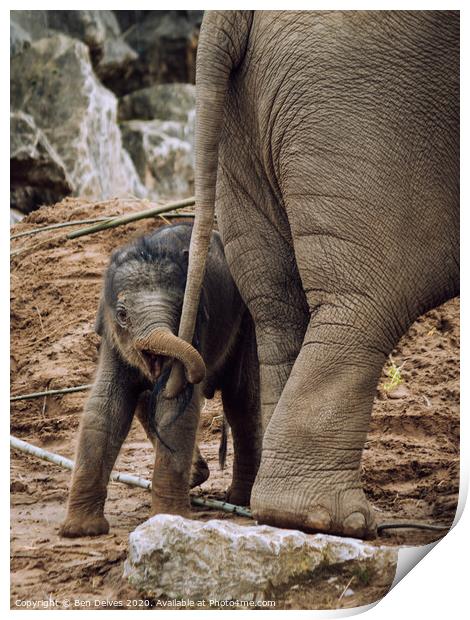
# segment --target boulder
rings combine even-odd
[[[12,226],[21,221],[25,216],[24,214],[16,209],[10,209],[10,226]]]
[[[125,88],[122,84],[126,84],[129,77],[132,73],[133,69],[133,63],[138,57],[137,53],[124,41],[120,38],[107,38],[104,43],[102,56],[95,66],[95,71],[102,82],[105,86],[114,92],[119,92]]]
[[[115,10],[114,12],[122,31],[125,33],[129,28],[134,28],[138,24],[144,21],[148,14],[153,11],[147,10]]]
[[[118,114],[120,119],[128,119],[121,124],[124,146],[131,156],[141,179],[153,199],[161,196],[184,197],[193,194],[194,173],[195,86],[189,84],[162,84],[139,90],[125,96],[120,100]]]
[[[150,196],[155,199],[161,197],[185,197],[193,194],[194,174],[194,162],[193,147],[194,123],[188,124],[175,121],[143,121],[135,120],[122,123],[121,128],[124,146],[131,156],[136,169]]]
[[[122,147],[121,136],[117,122],[117,101],[114,95],[100,84],[92,69],[88,49],[82,42],[62,35],[38,39],[24,52],[12,58],[10,100],[12,112],[21,111],[32,116],[61,160],[74,187],[74,193],[92,199],[100,199],[131,194],[141,197],[146,194],[128,154]]]
[[[13,21],[10,21],[10,57],[22,52],[26,48],[31,44],[31,37],[27,31],[25,30],[18,24]]]
[[[20,27],[34,40],[54,35],[61,33],[80,40],[88,46],[95,71],[102,82],[112,89],[114,82],[125,80],[132,64],[138,57],[137,53],[122,39],[120,26],[113,11],[101,10],[77,10],[65,11],[43,10],[41,11],[11,11],[11,22]]]
[[[49,15],[50,11],[42,10],[10,10],[10,24],[14,23],[22,28],[30,36],[31,40],[36,40],[52,33],[49,23]]]
[[[11,12],[10,19],[18,24],[29,33],[33,40],[37,40],[60,33],[79,39],[89,47],[92,57],[101,56],[103,47],[107,36],[119,36],[120,32],[119,26],[111,11],[69,10],[17,10]]]
[[[124,15],[120,16],[121,11],[115,11],[124,31],[123,39],[138,55],[137,60],[133,63],[132,70],[126,80],[121,83],[121,90],[115,90],[121,96],[138,89],[158,83],[179,82],[195,82],[195,62],[200,23],[202,19],[202,11],[176,11],[141,11],[137,12],[125,11]]]
[[[10,14],[10,19],[19,25],[30,34],[32,38],[36,40],[59,33],[65,34],[78,39],[85,43],[93,54],[100,55],[105,41],[108,36],[117,37],[121,35],[119,25],[112,11],[72,10],[12,10]]]
[[[10,207],[26,214],[44,204],[54,204],[73,192],[74,185],[65,168],[64,164],[44,134],[36,125],[32,117],[22,112],[16,112],[10,115]]]
[[[196,101],[195,96],[195,86],[191,84],[175,84],[162,84],[135,91],[121,98],[119,102],[118,115],[120,120],[130,120],[134,119],[149,120],[157,119],[165,121],[171,120],[175,121],[188,122],[195,112]]]
[[[244,526],[228,520],[214,520],[202,522],[171,515],[156,515],[138,527],[130,534],[128,556],[124,566],[124,575],[134,587],[148,597],[162,597],[170,599],[229,601],[234,600],[261,600],[274,597],[277,587],[292,586],[310,576],[318,568],[349,565],[351,569],[367,570],[373,580],[382,580],[396,569],[397,551],[393,547],[374,546],[358,540],[318,534],[310,535],[297,531],[280,529],[268,526]]]
[[[107,36],[115,37],[120,35],[119,25],[111,11],[75,10],[69,10],[59,11],[51,10],[47,12],[47,18],[49,27],[59,32],[80,40],[88,46],[92,59],[101,58],[104,46]]]

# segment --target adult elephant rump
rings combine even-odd
[[[257,520],[275,525],[364,537],[374,535],[375,521],[359,480],[360,463],[378,377],[387,354],[417,316],[458,293],[458,229],[459,13],[426,11],[240,12],[206,12],[201,33],[197,63],[196,189],[196,220],[191,243],[189,271],[179,336],[191,342],[215,206],[230,271],[255,321],[260,370],[264,437],[261,463],[250,499]],[[185,380],[181,368],[174,367],[166,394],[177,394]]]

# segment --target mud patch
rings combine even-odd
[[[395,365],[400,366],[407,397],[391,400],[379,386],[364,456],[362,473],[367,494],[376,509],[379,521],[415,520],[450,526],[458,500],[459,462],[459,300],[453,300],[417,320],[392,355]],[[12,332],[11,341],[12,395],[92,383],[99,341],[93,329],[103,273],[111,250],[164,223],[161,219],[147,220],[75,240],[57,241],[58,229],[12,241],[13,250],[41,243],[34,252],[22,253],[12,260],[11,291]],[[64,540],[56,535],[64,514],[70,473],[53,465],[13,451],[11,465],[11,604],[20,599],[45,600],[50,596],[62,600],[139,600],[139,596],[121,579],[129,532],[149,516],[150,493],[115,483],[109,485],[106,513],[111,525],[110,535],[92,539]],[[11,416],[12,434],[73,459],[78,423],[87,392],[69,394],[12,403]],[[276,607],[302,609],[352,607],[379,599],[389,588],[393,575],[387,583],[376,583],[362,575],[350,575],[345,571],[332,575],[319,572],[306,583],[282,594]],[[118,201],[94,203],[69,198],[58,205],[36,211],[12,229],[16,233],[59,222],[114,215],[143,209],[140,203]],[[201,434],[201,450],[211,469],[211,478],[196,492],[222,500],[230,482],[231,446],[225,471],[218,469],[218,448],[221,426],[221,404],[218,395],[204,407]],[[153,465],[152,449],[136,420],[117,462],[116,468],[149,479]],[[424,544],[436,538],[436,533],[412,530],[384,531],[380,544]],[[241,518],[214,511],[193,510],[196,518]],[[380,385],[388,381],[384,371]]]

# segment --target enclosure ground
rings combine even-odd
[[[406,389],[401,398],[389,399],[382,386],[389,380],[384,371],[377,394],[363,461],[363,481],[379,522],[405,520],[450,525],[457,505],[459,477],[459,301],[454,299],[417,320],[391,356],[400,370]],[[20,254],[12,260],[11,290],[12,330],[11,345],[12,395],[93,382],[99,339],[93,331],[102,275],[112,249],[165,222],[160,219],[140,222],[73,241],[59,241],[57,230],[13,241],[13,250],[42,242],[34,250]],[[17,609],[16,601],[53,599],[91,601],[99,600],[136,601],[141,597],[121,580],[129,532],[149,516],[150,496],[146,490],[110,483],[106,511],[111,527],[109,535],[93,539],[59,539],[58,528],[64,517],[70,472],[13,450],[11,462],[11,606]],[[78,425],[86,391],[12,403],[12,433],[27,441],[73,459]],[[332,574],[319,571],[307,582],[277,593],[276,608],[314,609],[357,606],[382,598],[394,576],[379,584],[373,577],[350,573],[346,567]],[[13,228],[15,233],[67,220],[78,220],[142,210],[142,203],[117,201],[93,204],[69,198],[58,206],[41,208]],[[231,448],[228,466],[223,472],[218,469],[218,445],[220,437],[221,405],[218,396],[206,404],[201,427],[201,450],[211,467],[211,477],[196,493],[222,500],[230,481]],[[152,449],[136,420],[115,468],[150,479],[153,462]],[[385,531],[376,543],[418,545],[435,540],[437,533],[412,530]],[[244,519],[213,511],[193,511],[197,519],[221,518]]]

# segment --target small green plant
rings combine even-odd
[[[401,374],[401,371],[404,365],[404,363],[400,366],[396,365],[391,356],[390,357],[390,365],[386,370],[386,374],[390,381],[383,383],[383,388],[385,392],[390,392],[403,383],[403,378]]]
[[[353,575],[361,585],[365,586],[369,584],[371,580],[372,576],[370,568],[367,566],[363,567],[358,565],[353,571]]]

